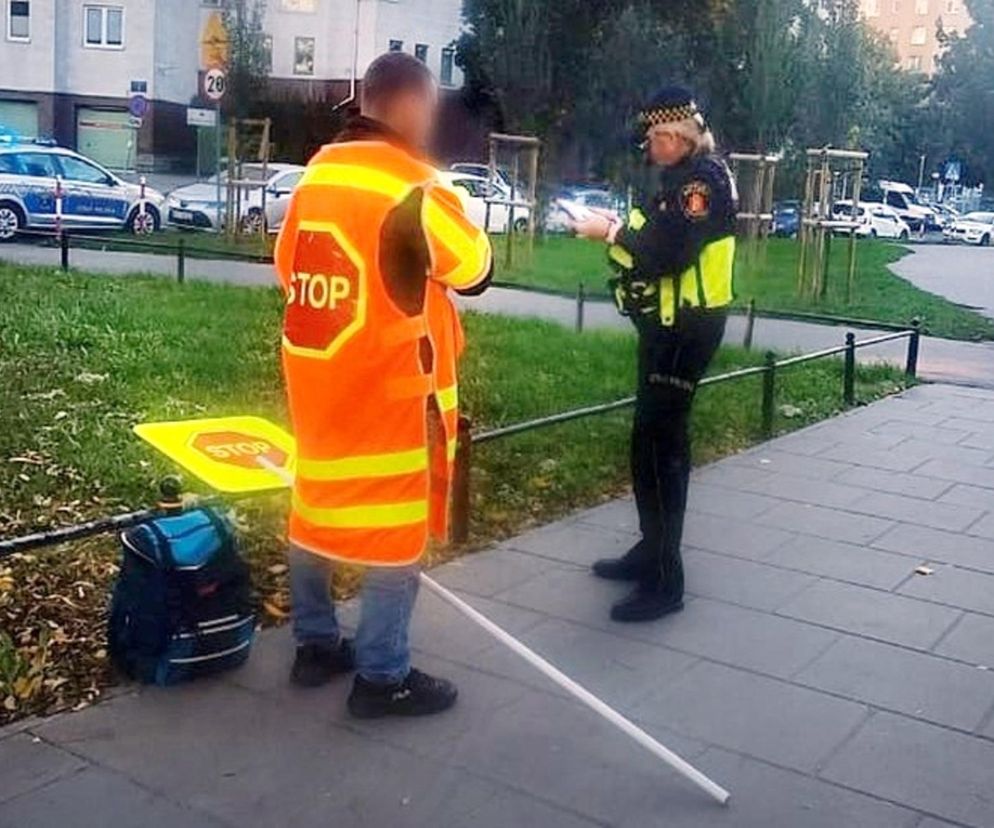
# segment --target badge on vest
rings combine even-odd
[[[366,274],[362,258],[337,226],[329,222],[301,222],[296,239],[293,267],[286,297],[283,343],[288,351],[297,355],[329,359],[364,326],[366,309]]]
[[[710,211],[711,189],[705,182],[697,180],[685,185],[681,191],[681,202],[684,215],[692,221],[699,221],[708,217]]]

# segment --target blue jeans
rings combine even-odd
[[[369,682],[390,684],[402,681],[411,669],[408,630],[419,586],[419,566],[403,567],[371,567],[366,569],[361,590],[361,612],[355,639],[356,665],[358,673]],[[330,589],[330,581],[334,565],[331,560],[291,545],[288,553],[290,587],[294,636],[299,644],[336,645],[341,637]]]

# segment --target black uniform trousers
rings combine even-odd
[[[652,589],[661,588],[674,597],[682,597],[684,582],[682,560],[680,549],[691,467],[690,412],[696,387],[722,340],[726,319],[724,310],[693,310],[685,308],[680,311],[674,327],[665,327],[656,322],[643,322],[639,327],[638,362],[638,382],[631,448],[631,468],[642,539],[633,551],[644,565],[643,586]]]

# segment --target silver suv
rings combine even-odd
[[[140,209],[140,185],[126,182],[98,164],[71,150],[37,143],[0,143],[0,241],[12,240],[23,229],[52,229],[57,223],[56,191],[60,180],[62,189],[61,222],[65,228],[108,229],[125,228],[137,234],[151,233],[160,227],[164,196],[146,187],[144,211]]]

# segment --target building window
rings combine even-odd
[[[892,11],[895,15],[900,13],[900,0],[892,0]]]
[[[272,74],[273,68],[273,37],[270,35],[264,35],[262,41],[263,66],[266,74],[268,75]]]
[[[91,48],[123,48],[123,37],[124,15],[123,8],[115,6],[87,5],[83,7],[84,21],[84,45]]]
[[[922,26],[918,26],[913,29],[911,35],[911,39],[910,41],[912,45],[925,45],[927,38],[927,34],[926,27]]]
[[[909,57],[908,62],[908,69],[912,71],[922,71],[922,59],[920,55],[916,55]]]
[[[281,8],[286,11],[296,12],[313,13],[315,10],[315,0],[281,0]]]
[[[398,52],[403,50],[403,41],[401,40],[391,39],[389,42],[389,51],[394,52]]]
[[[9,40],[30,41],[30,0],[10,0],[8,7],[7,36]]]
[[[889,31],[889,39],[893,44],[897,44],[899,37],[899,30],[896,28],[891,28]]]
[[[958,6],[956,0],[947,0],[946,5],[946,13],[952,15],[956,14],[958,11]]]
[[[915,6],[916,14],[920,16],[926,16],[929,12],[929,0],[916,0]]]
[[[866,0],[865,7],[865,12],[867,17],[878,17],[880,14],[880,7],[879,0]]]
[[[426,64],[428,60],[428,45],[419,43],[415,45],[414,53],[416,58]]]
[[[450,48],[443,48],[441,52],[440,79],[441,84],[445,86],[449,86],[453,85],[454,49]]]
[[[315,48],[315,38],[309,37],[296,37],[294,40],[294,60],[293,73],[299,75],[314,75]]]

